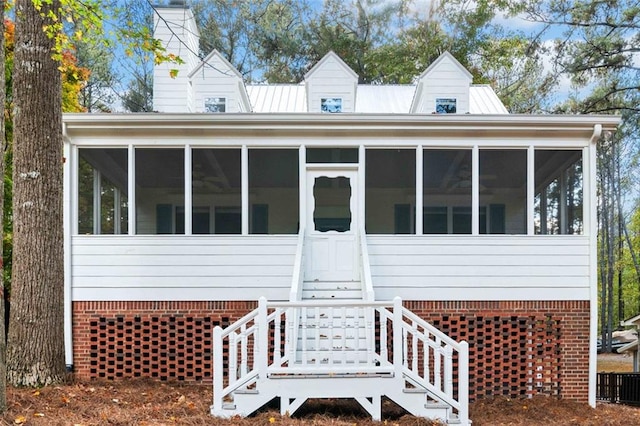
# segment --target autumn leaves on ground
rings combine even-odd
[[[1,418],[3,425],[209,425],[228,425],[249,426],[274,424],[283,426],[320,425],[350,426],[355,425],[373,426],[378,424],[404,426],[430,426],[438,423],[406,415],[388,400],[383,404],[383,423],[372,422],[356,403],[338,400],[326,401],[312,401],[304,405],[294,418],[280,417],[276,407],[267,408],[251,418],[224,420],[212,418],[208,413],[212,398],[211,385],[165,383],[150,381],[121,381],[77,383],[34,390],[8,388],[9,411]],[[491,425],[626,425],[640,424],[640,409],[601,403],[595,410],[586,405],[543,397],[526,400],[517,400],[501,398],[485,400],[472,404],[471,415],[474,426]]]

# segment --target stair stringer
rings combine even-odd
[[[381,420],[381,405],[382,397],[387,397],[414,416],[438,420],[447,423],[458,423],[451,415],[451,407],[447,404],[427,401],[427,392],[407,392],[405,379],[391,374],[364,377],[350,376],[338,377],[327,375],[310,378],[300,375],[269,377],[257,380],[254,391],[237,391],[233,393],[234,400],[225,404],[221,412],[210,411],[212,415],[223,418],[230,418],[236,416],[246,417],[252,414],[275,398],[280,398],[280,410],[282,415],[293,415],[306,400],[314,398],[350,398],[358,401],[374,420]]]

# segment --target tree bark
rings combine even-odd
[[[58,14],[61,1],[43,2],[41,10],[37,11],[31,0],[17,0],[15,7],[17,20],[13,82],[14,105],[13,204],[13,269],[10,318],[7,351],[7,379],[11,384],[21,386],[40,386],[62,381],[65,375],[64,344],[64,270],[63,266],[62,169],[61,78],[57,63],[52,57],[55,41],[46,35],[42,28],[52,23],[47,16],[51,12]]]
[[[5,51],[4,28],[4,12],[5,0],[0,3],[0,110],[2,119],[0,121],[0,413],[4,413],[7,407],[6,400],[6,341],[5,318],[5,306],[2,256],[3,252],[4,230],[4,197],[5,151],[6,145],[5,136],[5,102],[6,98],[5,87]]]

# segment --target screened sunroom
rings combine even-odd
[[[583,151],[579,149],[465,147],[457,148],[322,147],[282,148],[215,146],[181,147],[134,146],[95,147],[79,147],[77,151],[77,234],[122,234],[139,235],[162,234],[295,234],[299,231],[301,195],[300,170],[326,165],[330,168],[343,166],[356,170],[364,181],[364,223],[367,234],[408,234],[412,235],[449,234],[583,234]],[[350,187],[346,181],[319,179],[314,187],[318,207],[315,211],[317,226],[324,231],[344,231],[351,221]]]

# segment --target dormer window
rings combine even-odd
[[[457,98],[436,98],[436,107],[435,112],[438,114],[455,114],[457,111]]]
[[[204,105],[204,111],[208,113],[222,113],[226,112],[226,98],[222,97],[215,97],[213,98],[205,98]]]
[[[342,98],[321,98],[321,111],[324,113],[342,113]]]

